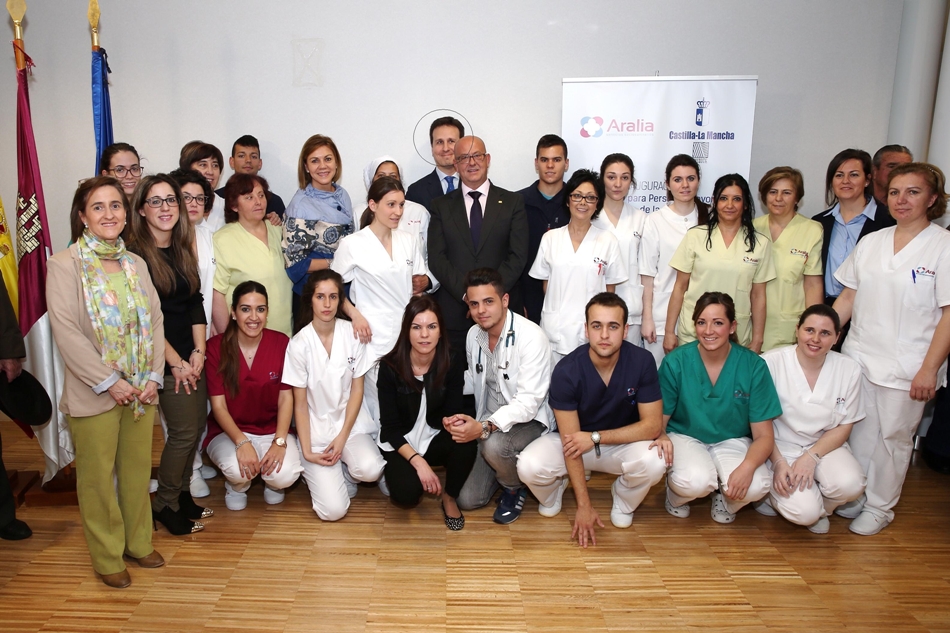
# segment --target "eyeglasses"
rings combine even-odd
[[[162,208],[163,203],[168,205],[170,207],[179,207],[179,198],[172,196],[163,199],[157,196],[145,200],[145,203],[152,208]]]
[[[481,163],[485,158],[487,154],[485,153],[474,153],[472,154],[467,154],[456,158],[455,163],[460,164],[468,163],[469,161],[473,160],[477,163]]]
[[[127,167],[120,165],[108,170],[116,175],[116,177],[121,178],[125,177],[127,173],[135,177],[139,177],[142,173],[142,167],[138,164]]]
[[[193,196],[187,193],[183,193],[182,199],[185,204],[189,204],[193,201],[197,202],[198,204],[205,205],[209,199],[209,196],[203,195]]]
[[[577,193],[570,194],[570,200],[576,203],[579,203],[583,201],[589,204],[595,204],[599,201],[599,197],[593,194],[584,195]]]

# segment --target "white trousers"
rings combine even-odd
[[[245,492],[250,488],[252,480],[247,478],[241,473],[235,449],[235,445],[225,433],[221,433],[210,442],[206,451],[210,459],[218,466],[234,492]],[[268,475],[261,475],[263,482],[272,489],[281,490],[292,485],[303,471],[297,444],[293,437],[288,435],[284,460],[279,469]],[[275,434],[257,435],[245,433],[246,437],[251,440],[250,444],[256,451],[258,459],[262,459],[272,445]]]
[[[664,336],[662,335],[657,335],[655,343],[650,343],[645,340],[643,342],[644,348],[652,354],[658,367],[660,366],[665,355],[663,348]]]
[[[349,509],[350,501],[345,484],[344,473],[344,466],[353,480],[365,482],[377,481],[383,472],[385,462],[373,438],[366,434],[356,433],[349,436],[343,449],[341,459],[332,466],[324,466],[303,460],[303,476],[309,488],[313,509],[320,519],[326,521],[335,521],[344,517]]]
[[[912,400],[908,391],[889,388],[874,384],[862,377],[862,392],[867,417],[856,424],[848,441],[855,457],[867,476],[866,502],[863,509],[891,522],[894,517],[893,507],[897,504],[913,449],[913,435],[920,421],[925,403]]]
[[[675,433],[668,433],[674,448],[674,459],[667,478],[671,504],[678,506],[708,495],[719,488],[726,493],[729,476],[744,460],[751,442],[750,438],[735,438],[712,444],[706,444],[692,437]],[[723,494],[723,498],[728,512],[735,513],[749,503],[762,499],[770,491],[771,477],[767,465],[763,464],[756,469],[745,497],[736,501]]]
[[[626,513],[633,513],[646,496],[650,488],[661,480],[666,470],[665,463],[656,450],[649,450],[650,441],[641,441],[620,445],[602,445],[600,458],[593,449],[583,455],[584,469],[618,475],[612,489],[614,496],[613,505]],[[561,480],[567,473],[560,434],[553,432],[540,436],[519,454],[517,467],[519,478],[526,484],[542,505],[549,506],[554,504]]]
[[[779,514],[791,522],[799,525],[810,526],[823,517],[830,516],[837,507],[858,498],[864,491],[867,480],[862,469],[846,443],[822,457],[814,470],[815,482],[811,488],[803,490],[796,489],[787,497],[779,496],[773,489],[770,495],[771,505]],[[805,453],[806,447],[786,442],[775,442],[780,452],[787,462],[791,464]],[[769,460],[770,476],[773,471]],[[806,455],[804,459],[813,459]]]

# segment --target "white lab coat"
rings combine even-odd
[[[584,310],[587,303],[595,294],[605,291],[607,285],[618,284],[627,280],[627,267],[618,241],[611,233],[592,225],[575,253],[568,226],[547,231],[542,238],[537,256],[529,272],[530,277],[548,281],[542,311],[541,326],[551,342],[552,350],[562,355],[566,355],[581,345],[586,343]]]
[[[508,310],[503,331],[496,344],[493,355],[499,378],[499,390],[507,403],[490,416],[493,423],[504,432],[508,432],[516,424],[537,420],[546,426],[549,431],[555,428],[555,420],[548,404],[548,394],[552,372],[550,342],[542,329],[531,321]],[[475,339],[482,330],[478,325],[473,325],[468,332],[466,340],[466,352],[469,372],[473,384],[478,420],[490,419],[486,408],[488,399],[485,365],[488,361]]]
[[[638,271],[640,275],[654,277],[653,306],[653,316],[657,337],[665,336],[667,309],[678,272],[670,266],[670,261],[689,228],[696,226],[698,222],[698,212],[696,208],[687,216],[679,216],[667,205],[659,210],[647,215],[643,227],[643,234],[640,243]]]
[[[211,338],[211,319],[213,292],[213,282],[216,268],[214,255],[213,230],[203,222],[195,226],[195,235],[200,285],[207,325],[206,332],[207,338]]]
[[[643,307],[643,287],[640,281],[639,261],[639,253],[644,226],[647,216],[643,210],[625,202],[617,226],[613,225],[603,209],[598,217],[592,221],[592,225],[611,233],[617,238],[627,267],[628,277],[626,281],[617,284],[615,291],[625,302],[628,308],[628,324],[640,326]],[[638,326],[634,337],[639,340],[640,335]]]
[[[861,391],[861,368],[853,359],[835,352],[828,352],[813,391],[809,386],[793,345],[774,349],[762,354],[762,359],[766,361],[782,406],[782,415],[773,420],[775,443],[788,443],[807,448],[816,443],[824,433],[842,425],[852,424],[866,418]]]
[[[212,209],[207,217],[202,223],[210,230],[212,234],[216,232],[226,224],[225,217],[225,201],[222,196],[215,194]]]
[[[289,341],[285,356],[282,380],[286,385],[307,389],[307,396],[311,446],[313,452],[323,452],[332,440],[339,434],[343,427],[353,379],[364,375],[375,360],[367,357],[366,346],[353,336],[352,324],[342,319],[336,319],[331,353],[328,354],[316,331],[309,323]],[[350,435],[363,433],[375,437],[379,429],[365,409],[361,409]]]
[[[367,227],[341,240],[330,268],[339,273],[346,282],[351,282],[350,298],[369,323],[372,333],[372,340],[366,347],[374,362],[392,350],[397,339],[404,310],[412,295],[412,276],[428,274],[419,241],[410,234],[399,229],[392,231],[392,258],[388,254],[380,241],[370,228]]]
[[[845,286],[856,290],[850,331],[843,348],[844,353],[859,362],[869,381],[880,386],[909,391],[912,380],[921,367],[942,314],[941,308],[950,304],[950,232],[932,223],[895,255],[893,249],[896,227],[890,227],[870,234],[861,239],[848,257],[835,273],[835,277]],[[937,373],[937,388],[946,385],[947,363],[946,358]]]

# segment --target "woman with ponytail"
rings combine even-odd
[[[232,511],[243,510],[247,504],[247,492],[258,473],[264,482],[264,499],[267,504],[281,503],[284,498],[284,489],[293,484],[303,470],[295,441],[288,438],[293,410],[293,397],[289,386],[282,384],[283,361],[289,340],[287,335],[267,328],[268,300],[266,287],[255,281],[246,281],[237,285],[232,295],[230,319],[224,333],[207,341],[207,379],[212,411],[208,421],[207,454],[225,476],[225,506]]]

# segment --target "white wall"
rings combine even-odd
[[[110,56],[115,138],[137,146],[150,172],[175,168],[181,144],[197,138],[217,144],[227,156],[234,138],[248,132],[261,138],[265,175],[286,201],[296,189],[295,161],[303,140],[313,133],[331,134],[341,149],[344,165],[343,184],[355,200],[364,195],[361,168],[374,157],[389,152],[403,161],[408,183],[431,169],[414,151],[412,133],[414,124],[431,109],[460,110],[484,139],[493,158],[491,177],[500,186],[516,190],[534,181],[532,160],[537,137],[559,130],[562,77],[661,75],[757,75],[759,80],[751,174],[756,181],[771,166],[788,163],[803,170],[806,180],[805,214],[822,210],[824,169],[834,153],[852,145],[874,152],[886,139],[902,6],[901,0],[776,0],[648,1],[644,0],[429,2],[290,0],[102,0],[101,38]],[[55,251],[68,242],[68,207],[78,180],[93,175],[94,143],[91,118],[89,33],[84,0],[29,0],[25,36],[26,49],[37,64],[31,84],[34,123]],[[0,73],[0,193],[12,220],[16,183],[15,128],[15,75],[12,49],[8,47]],[[294,87],[294,39],[322,39],[318,87]],[[7,22],[4,40],[12,39],[12,23]]]

